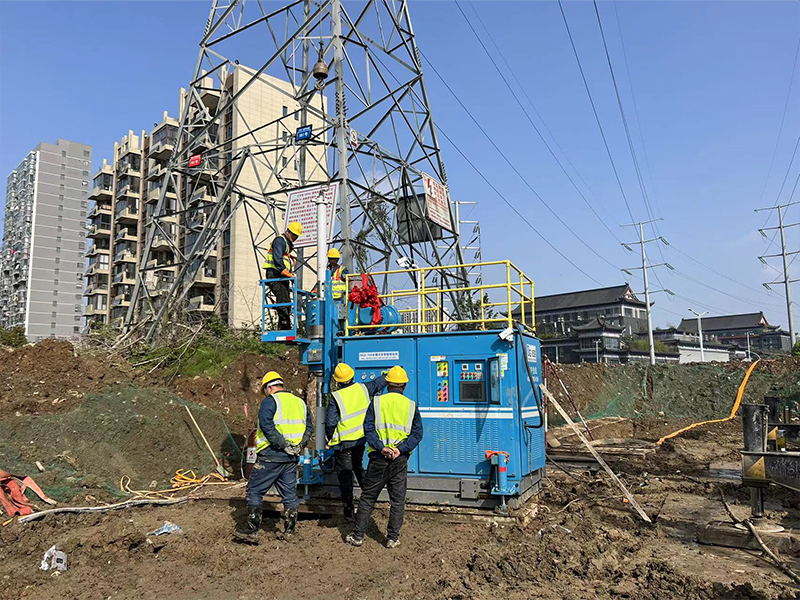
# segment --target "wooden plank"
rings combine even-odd
[[[544,384],[540,384],[540,388],[547,397],[550,402],[554,405],[561,416],[567,423],[577,436],[607,473],[623,492],[630,503],[645,522],[650,523],[652,522],[648,515],[644,512],[633,496],[582,433],[566,411],[560,405],[549,391]]]

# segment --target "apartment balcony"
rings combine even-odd
[[[97,238],[106,236],[110,236],[111,232],[111,223],[100,222],[91,225],[88,230],[87,237],[92,238]]]
[[[110,217],[112,213],[112,204],[101,203],[97,202],[90,211],[88,215],[90,219],[103,215],[107,215]]]
[[[130,163],[118,166],[118,177],[129,176],[133,176],[137,177],[141,175],[141,163],[138,167]]]
[[[173,152],[175,147],[175,141],[171,139],[165,139],[151,145],[149,150],[148,157],[160,161],[165,161],[169,159]]]
[[[213,286],[216,285],[217,281],[216,271],[209,269],[201,269],[192,284],[203,285],[209,285]]]
[[[135,242],[138,241],[138,229],[135,227],[122,227],[118,228],[115,236],[117,240],[122,240]]]
[[[219,103],[220,97],[220,90],[215,89],[201,88],[200,92],[200,96],[201,100],[205,106],[209,108],[213,113],[216,109]]]
[[[175,272],[176,266],[174,263],[164,262],[157,262],[155,259],[148,262],[145,269],[155,271],[156,273]]]
[[[130,306],[130,296],[123,293],[115,296],[114,297],[111,304],[112,307],[126,307]]]
[[[136,205],[130,204],[117,205],[116,218],[118,222],[138,222],[138,209]]]
[[[107,283],[100,284],[93,284],[87,286],[84,292],[84,296],[91,296],[101,294],[107,294],[109,289]]]
[[[109,270],[108,265],[97,262],[93,262],[89,264],[89,265],[85,273],[85,277],[89,277],[93,275],[108,274]]]
[[[104,186],[95,185],[92,189],[88,199],[95,200],[105,200],[110,201],[113,195],[113,187],[109,185],[102,185]]]
[[[207,130],[194,140],[190,141],[191,154],[201,153],[211,148],[215,147],[217,143]],[[190,137],[194,134],[190,134]]]
[[[163,179],[167,172],[166,167],[162,164],[158,163],[151,167],[148,172],[146,179],[149,181],[157,181]]]
[[[195,191],[190,198],[190,204],[205,204],[214,202],[216,198],[210,194],[206,188],[202,188]]]
[[[208,216],[204,211],[194,216],[189,219],[187,224],[188,228],[194,230],[199,231],[205,226],[208,221]]]
[[[169,236],[159,231],[157,231],[153,238],[152,247],[155,250],[173,250],[174,246],[172,245],[177,245],[177,241],[175,240],[174,236]]]
[[[86,257],[89,258],[100,255],[110,255],[110,248],[103,248],[99,247],[95,244],[92,244],[87,251]]]
[[[136,263],[136,255],[131,251],[127,249],[120,252],[117,252],[114,256],[114,262]]]
[[[123,271],[114,275],[112,280],[114,285],[125,284],[131,285],[135,284],[135,275],[131,274],[126,271]]]
[[[186,309],[189,312],[213,312],[214,308],[214,304],[207,296],[199,295],[201,296],[196,296],[190,299]]]
[[[140,190],[138,185],[132,185],[131,182],[126,182],[121,185],[118,185],[116,195],[117,198],[130,197],[140,197]]]
[[[108,309],[100,309],[95,307],[90,304],[88,304],[85,308],[84,316],[89,317],[102,315],[106,315]]]
[[[160,197],[162,188],[160,186],[153,188],[149,188],[146,195],[146,202],[150,203],[158,201]],[[177,198],[175,191],[168,188],[167,192],[165,197],[173,200]]]
[[[166,294],[171,288],[174,282],[174,275],[169,277],[158,277],[156,278],[146,285],[146,287],[150,295],[160,296]]]

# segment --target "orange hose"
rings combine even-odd
[[[657,445],[661,445],[666,440],[674,437],[680,434],[700,426],[708,424],[724,422],[731,420],[735,417],[741,403],[746,385],[753,370],[760,360],[759,358],[749,367],[739,387],[736,399],[729,416],[724,418],[704,421],[695,423],[667,435],[658,440]]]

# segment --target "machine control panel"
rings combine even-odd
[[[437,402],[447,402],[450,400],[449,379],[449,363],[445,360],[436,361],[436,398]]]

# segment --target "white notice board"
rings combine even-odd
[[[316,200],[321,190],[323,189],[327,203],[326,207],[327,211],[326,216],[328,227],[328,233],[327,240],[329,244],[332,239],[334,228],[334,220],[335,208],[338,202],[339,183],[333,183],[329,185],[320,185],[293,190],[288,192],[287,209],[285,219],[286,225],[294,221],[301,222],[303,233],[294,244],[294,248],[305,247],[314,247],[317,243],[317,207]]]
[[[449,195],[446,187],[427,173],[422,173],[425,192],[425,198],[428,216],[431,221],[449,231],[453,230],[450,217],[449,202]]]

